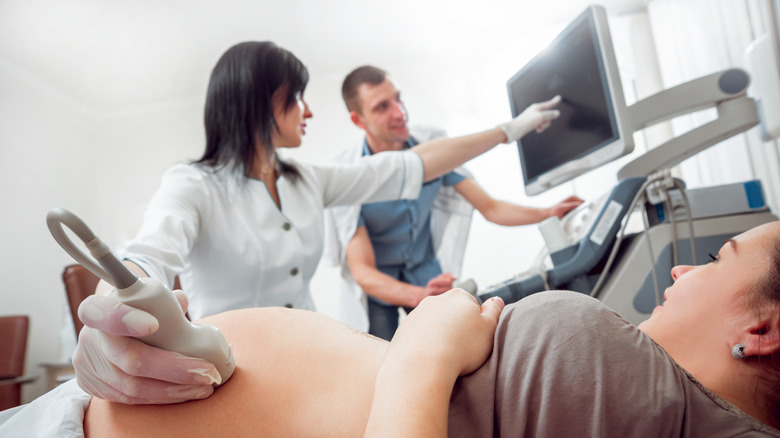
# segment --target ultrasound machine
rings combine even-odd
[[[767,121],[780,120],[774,108],[780,100],[776,89],[758,102],[746,94],[752,76],[742,69],[729,69],[676,86],[626,106],[604,7],[591,6],[574,20],[553,41],[549,48],[535,57],[506,83],[514,117],[530,104],[562,95],[561,115],[550,129],[540,134],[533,133],[517,141],[526,193],[533,196],[632,152],[634,132],[677,116],[708,108],[717,108],[718,118],[670,140],[625,165],[617,174],[618,183],[600,198],[582,205],[561,219],[551,218],[539,225],[546,244],[540,264],[505,281],[477,292],[480,299],[499,296],[508,303],[538,292],[554,289],[574,290],[598,298],[634,325],[646,319],[661,301],[664,289],[673,283],[669,272],[674,265],[704,263],[708,253],[717,253],[724,240],[763,223],[778,219],[767,207],[759,180],[688,190],[683,181],[671,176],[670,168],[701,151],[761,123],[766,139],[777,137],[780,130]],[[761,59],[776,55],[774,42],[762,48]],[[771,75],[766,90],[777,86],[777,63]],[[642,216],[640,230],[630,230],[629,222],[635,224],[637,216]]]

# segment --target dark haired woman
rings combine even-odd
[[[350,165],[316,165],[278,159],[276,149],[300,147],[311,112],[303,97],[308,78],[307,68],[291,53],[270,42],[245,42],[231,47],[220,59],[211,74],[205,109],[206,151],[195,163],[175,165],[165,173],[162,183],[147,208],[140,231],[121,255],[138,275],[156,277],[171,286],[177,274],[189,300],[189,315],[194,319],[234,309],[275,306],[315,310],[308,286],[323,252],[324,207],[418,197],[422,183],[433,179],[503,142],[512,142],[533,130],[543,131],[559,113],[553,109],[559,99],[532,105],[514,120],[498,127],[463,137],[436,140],[403,152],[382,152]],[[157,321],[145,312],[119,304],[101,294],[108,286],[101,284],[96,295],[83,302],[79,315],[85,324],[73,360],[80,385],[91,394],[110,400],[128,403],[168,403],[209,396],[213,384],[221,379],[212,364],[154,348],[125,336],[149,334],[157,329]]]

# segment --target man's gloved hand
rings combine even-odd
[[[519,115],[512,120],[499,126],[504,132],[507,137],[506,143],[510,143],[521,138],[533,130],[541,132],[551,125],[551,121],[560,116],[560,111],[553,109],[561,100],[561,96],[556,96],[548,101],[531,104]]]
[[[157,319],[148,313],[116,301],[108,296],[92,295],[82,302],[78,310],[79,317],[85,325],[79,335],[79,340],[73,358],[73,362],[79,386],[90,394],[110,401],[128,404],[167,404],[205,398],[213,393],[213,384],[221,384],[221,377],[215,366],[209,362],[150,346],[129,336],[145,336],[155,332],[159,326]],[[188,298],[180,291],[174,291],[182,309],[186,310]]]

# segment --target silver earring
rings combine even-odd
[[[732,356],[736,359],[740,359],[740,360],[745,358],[744,349],[745,348],[743,344],[736,344],[732,347],[731,352]]]

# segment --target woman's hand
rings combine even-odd
[[[473,372],[484,362],[492,351],[493,337],[504,302],[497,298],[486,301],[480,308],[474,297],[461,289],[453,289],[445,293],[424,299],[417,308],[404,319],[392,340],[388,356],[395,356],[417,362],[423,360],[430,363],[436,363],[448,369],[455,377]]]
[[[454,289],[441,295],[426,298],[403,321],[392,340],[377,376],[371,410],[366,430],[366,437],[424,437],[447,436],[448,407],[453,387],[458,376],[473,372],[484,363],[492,350],[494,333],[504,304],[500,298],[493,298],[479,306],[473,296],[460,289]]]
[[[83,301],[79,308],[79,317],[85,325],[79,335],[79,341],[73,357],[73,363],[79,386],[90,394],[110,401],[132,404],[167,404],[208,397],[213,391],[213,384],[221,382],[221,377],[214,365],[202,359],[189,357],[151,346],[131,337],[149,335],[158,329],[158,321],[148,313],[121,303],[107,296],[93,295]],[[184,311],[187,306],[186,296],[180,291],[174,291]]]
[[[552,121],[560,116],[560,111],[553,108],[559,104],[562,100],[561,96],[556,96],[548,101],[535,103],[530,105],[519,115],[509,122],[500,125],[507,138],[505,143],[510,143],[523,137],[532,131],[540,133],[549,127]]]

